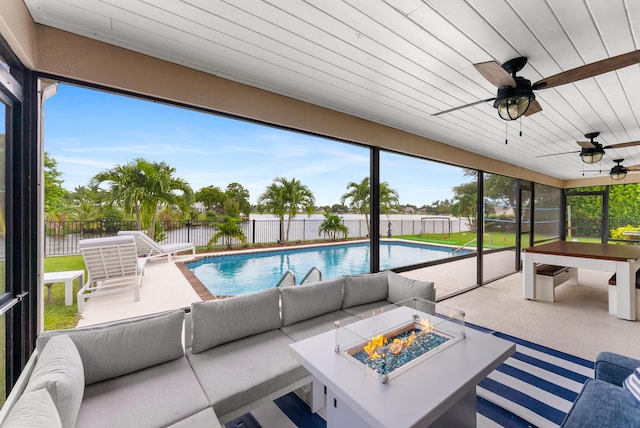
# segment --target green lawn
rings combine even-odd
[[[474,240],[476,237],[475,232],[456,232],[458,233],[442,234],[401,235],[399,236],[394,236],[394,238],[418,241],[456,246],[463,246],[476,247],[478,243]],[[497,232],[492,232],[484,237],[484,248],[495,248],[515,246],[515,234],[511,233]]]
[[[65,306],[64,283],[57,283],[52,286],[52,299],[51,303],[46,302],[47,294],[46,289],[42,294],[42,298],[45,299],[44,312],[44,330],[65,329],[74,328],[78,323],[77,306],[75,295],[81,285],[77,284],[78,280],[74,280],[74,302],[72,306]],[[53,272],[85,269],[83,259],[81,255],[74,255],[70,256],[65,256],[47,257],[44,261],[44,272]]]

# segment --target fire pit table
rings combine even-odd
[[[488,334],[464,328],[464,313],[421,299],[410,299],[403,302],[337,322],[335,331],[331,331],[291,344],[291,351],[314,377],[312,412],[326,405],[327,426],[332,427],[370,426],[375,427],[476,427],[476,385],[515,352],[515,344]]]

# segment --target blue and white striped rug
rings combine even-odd
[[[593,362],[504,334],[468,324],[467,326],[516,343],[516,352],[477,386],[477,422],[479,428],[510,427],[558,427],[581,389],[584,382],[594,374]],[[326,422],[320,416],[311,414],[307,405],[293,392],[226,425],[227,428],[247,428],[326,427]]]

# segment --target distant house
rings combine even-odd
[[[198,212],[200,213],[204,213],[207,211],[205,205],[201,202],[195,202],[192,204],[192,208]]]

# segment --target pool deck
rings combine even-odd
[[[556,302],[552,303],[526,300],[522,296],[522,273],[516,273],[442,302],[446,306],[463,310],[466,314],[466,321],[588,359],[593,360],[600,351],[606,350],[640,358],[640,341],[633,339],[640,336],[640,321],[634,322],[619,319],[608,313],[608,279],[611,273],[579,269],[580,285],[564,284],[556,288]],[[164,259],[149,261],[145,269],[140,301],[134,302],[132,293],[120,293],[89,299],[78,326],[85,326],[114,320],[187,307],[193,302],[201,300],[175,263],[169,263]],[[472,258],[403,273],[407,277],[435,282],[438,297],[468,286],[470,278],[474,278],[476,259]],[[176,257],[175,262],[193,260],[192,255]]]
[[[192,302],[211,299],[209,291],[199,289],[199,283],[189,271],[185,276],[185,268],[180,266],[186,262],[208,257],[238,254],[237,250],[211,253],[202,253],[195,255],[181,255],[174,257],[172,263],[168,263],[166,258],[152,259],[146,264],[140,292],[140,301],[135,302],[131,293],[117,293],[87,300],[85,308],[77,327],[87,326],[119,319],[144,315],[168,310],[188,307]],[[405,273],[407,277],[432,281],[436,283],[438,296],[442,296],[466,287],[475,282],[475,258],[458,262],[457,275],[451,275],[451,268],[446,264],[427,269],[421,269]],[[286,249],[307,248],[336,245],[336,243],[328,243],[279,248],[266,248],[246,250],[246,253],[268,252]],[[472,275],[461,274],[461,272],[472,272]],[[369,242],[364,240],[349,243]],[[415,241],[405,241],[415,245]]]

